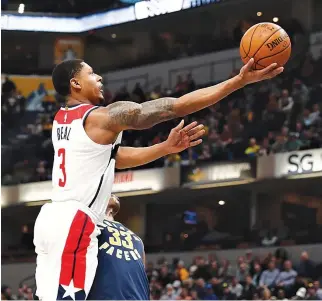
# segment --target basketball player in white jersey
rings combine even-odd
[[[168,144],[159,144],[146,148],[119,147],[122,131],[147,129],[161,122],[187,115],[214,104],[233,92],[249,84],[274,77],[282,72],[283,68],[273,64],[262,70],[253,71],[252,66],[255,60],[251,59],[241,70],[239,75],[217,85],[192,92],[177,99],[167,97],[139,104],[125,101],[117,102],[104,107],[97,106],[103,99],[102,78],[94,72],[90,66],[81,60],[71,60],[65,61],[56,66],[52,76],[55,90],[66,98],[66,107],[59,110],[53,123],[52,138],[55,152],[52,181],[53,185],[52,202],[43,206],[35,224],[34,240],[37,256],[36,282],[37,286],[36,296],[41,300],[70,299],[85,300],[94,279],[97,263],[97,238],[99,231],[96,224],[102,220],[107,206],[106,200],[111,194],[115,168],[128,168],[145,164],[168,154],[171,150]],[[176,130],[180,137],[189,137],[183,141],[179,138],[178,142],[181,146],[190,139],[198,144],[198,140],[194,141],[201,129],[194,124],[183,129],[182,122]]]

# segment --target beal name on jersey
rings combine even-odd
[[[71,131],[71,127],[67,126],[62,126],[57,128],[57,140],[59,141],[64,139],[69,141],[69,139]]]

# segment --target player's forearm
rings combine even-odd
[[[213,86],[212,86],[194,91],[188,94],[184,95],[177,100],[174,105],[174,111],[179,117],[187,115],[195,112],[215,104],[221,100],[235,91],[243,87],[244,85],[238,75],[232,78]]]
[[[136,148],[130,147],[120,147],[117,153],[116,160],[116,168],[120,169],[124,169],[129,168],[140,166],[154,161],[164,156],[168,155],[167,149],[164,141],[163,143],[158,144],[148,147],[140,147]]]

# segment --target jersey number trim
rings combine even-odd
[[[63,178],[59,178],[59,185],[60,187],[64,187],[66,184],[66,176],[65,161],[66,153],[65,148],[60,148],[58,151],[58,157],[62,157],[61,162],[61,164],[59,166],[62,172]]]
[[[134,250],[133,249],[133,245],[132,238],[130,233],[124,231],[120,231],[116,229],[111,227],[107,227],[107,230],[114,236],[109,238],[109,243],[114,246],[122,246],[128,249]]]

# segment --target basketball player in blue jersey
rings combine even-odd
[[[145,259],[144,246],[142,240],[136,235],[119,222],[114,221],[114,217],[118,212],[120,208],[120,204],[119,200],[115,195],[111,195],[106,212],[106,217],[100,226],[101,233],[98,239],[99,243],[98,264],[94,281],[88,297],[89,300],[149,300],[149,285],[145,270]]]

